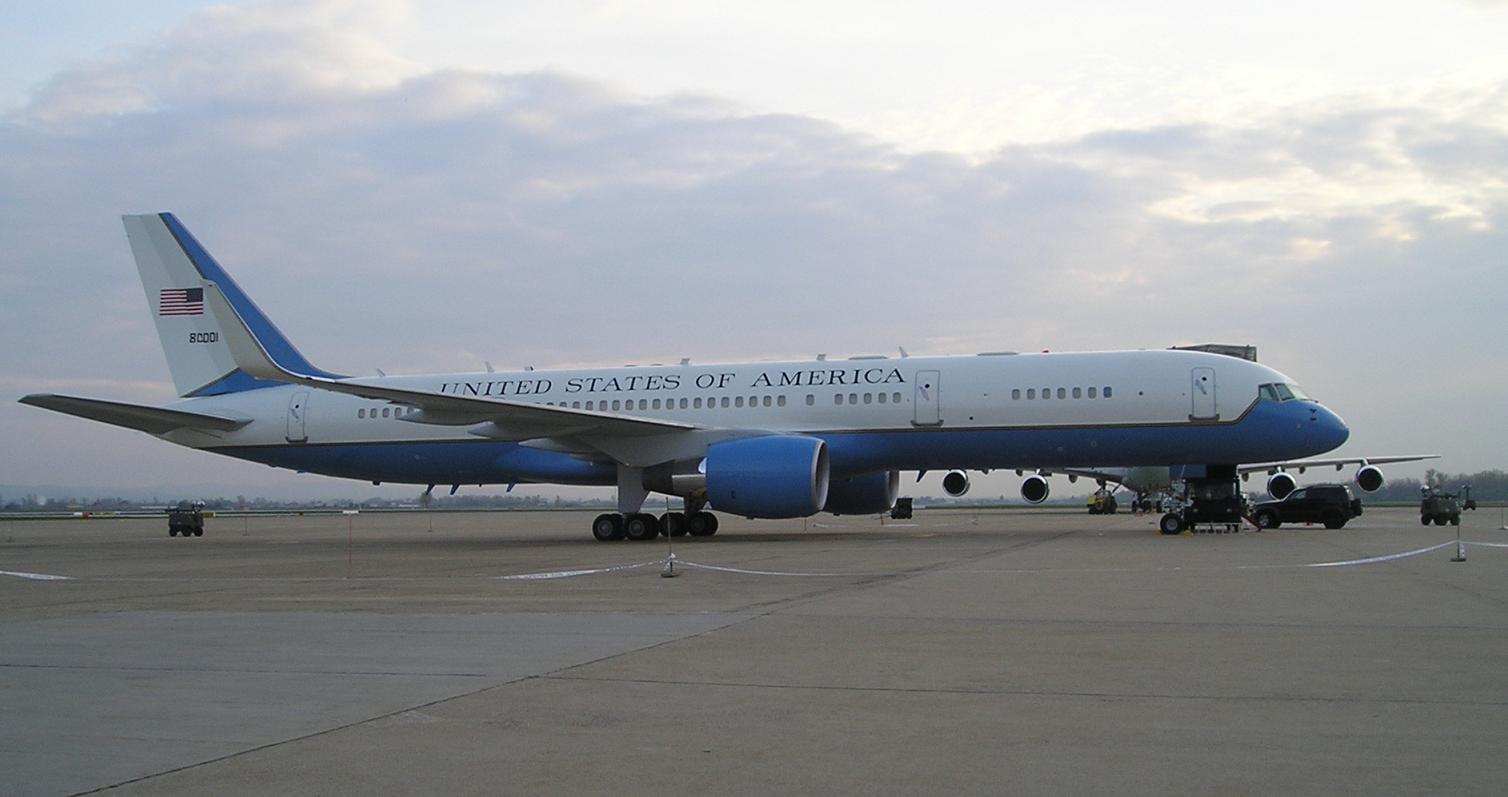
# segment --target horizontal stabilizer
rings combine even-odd
[[[250,419],[238,419],[170,409],[95,399],[49,394],[32,394],[19,399],[21,403],[153,434],[161,434],[179,429],[196,429],[210,431],[233,431],[250,423]]]

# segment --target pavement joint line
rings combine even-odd
[[[780,684],[757,682],[703,681],[554,674],[534,676],[534,680],[548,680],[611,683],[630,683],[677,687],[746,688],[752,689],[914,694],[1050,697],[1098,699],[1192,701],[1269,702],[1340,704],[1382,704],[1508,707],[1508,700],[1449,700],[1389,697],[1342,697],[1263,695],[1180,695],[1160,693],[1110,692],[1033,689],[981,689],[937,687],[928,688],[914,687],[854,686],[824,684]]]
[[[1182,627],[1212,629],[1263,629],[1284,630],[1309,629],[1329,631],[1348,630],[1443,630],[1469,632],[1508,632],[1508,625],[1499,626],[1426,624],[1422,625],[1348,624],[1313,624],[1258,622],[1215,623],[1200,621],[1182,621],[1075,619],[938,617],[923,615],[873,615],[853,616],[851,620],[910,621],[932,624],[1007,625],[1027,625],[1038,626],[1053,625],[1118,627],[1123,626],[1134,626],[1155,628]],[[790,611],[780,613],[780,617],[830,620],[836,615]]]
[[[592,665],[635,653],[650,650],[679,641],[694,638],[746,622],[754,617],[733,618],[729,623],[686,635],[668,639],[644,647],[603,656],[589,661],[571,665],[547,673],[527,675],[485,685],[470,691],[443,697],[320,730],[240,750],[203,760],[139,776],[76,793],[73,797],[81,797],[106,791],[268,750],[317,738],[408,713],[475,696],[516,684],[547,677],[579,667]]]
[[[124,780],[99,786],[88,790],[74,793],[73,797],[81,797],[144,782],[155,778],[170,775],[291,744],[312,739],[386,719],[409,712],[421,710],[452,700],[462,699],[525,680],[532,675],[480,687],[469,692],[444,697],[377,715],[224,754],[207,759],[129,778]]]
[[[324,675],[386,677],[452,677],[477,678],[496,677],[488,673],[460,673],[442,672],[333,670],[229,668],[182,666],[124,666],[64,665],[29,663],[0,662],[0,669],[68,670],[85,671],[154,672],[295,675]]]

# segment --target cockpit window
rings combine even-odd
[[[1258,389],[1260,398],[1282,402],[1297,400],[1310,400],[1309,396],[1297,385],[1285,383],[1271,383],[1260,385]]]

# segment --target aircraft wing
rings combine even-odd
[[[448,425],[481,425],[472,433],[495,439],[517,441],[533,446],[585,453],[601,453],[626,464],[645,464],[703,449],[709,441],[738,435],[724,430],[715,430],[679,422],[492,398],[470,397],[384,385],[368,379],[338,378],[298,372],[277,362],[251,331],[214,282],[204,281],[205,299],[217,317],[233,323],[223,323],[222,330],[237,367],[252,377],[297,384],[417,407],[422,411],[403,420]]]
[[[232,418],[185,411],[96,399],[50,394],[31,394],[18,399],[22,403],[72,415],[154,434],[162,434],[179,429],[193,429],[205,431],[233,431],[250,423],[250,419]]]
[[[1409,462],[1440,458],[1439,454],[1392,456],[1311,459],[1238,466],[1238,472],[1242,474],[1261,472],[1275,473],[1279,471],[1294,470],[1301,472],[1311,468],[1334,467],[1337,471],[1348,465],[1377,465],[1402,462]]]

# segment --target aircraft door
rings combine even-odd
[[[940,409],[940,372],[935,370],[917,371],[914,395],[914,426],[941,426]]]
[[[1207,367],[1198,367],[1191,370],[1191,394],[1192,398],[1190,420],[1218,420],[1216,373],[1214,368]]]
[[[310,391],[298,391],[293,394],[288,405],[286,438],[289,443],[302,443],[307,442],[306,420],[307,405],[310,395]]]

